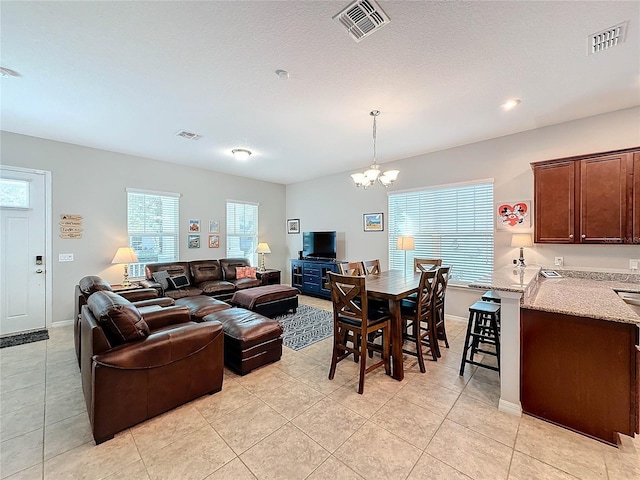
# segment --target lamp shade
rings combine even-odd
[[[533,246],[531,234],[527,233],[522,234],[513,234],[511,241],[511,247],[529,247]]]
[[[397,238],[397,243],[396,248],[399,250],[415,250],[414,237],[410,236],[401,236]]]
[[[260,242],[257,247],[256,252],[257,253],[262,254],[266,254],[271,253],[271,251],[268,244],[265,242]]]
[[[119,247],[111,263],[114,264],[123,264],[136,263],[139,261],[137,255],[131,247]]]

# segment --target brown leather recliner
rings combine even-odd
[[[82,306],[86,304],[89,297],[94,293],[98,291],[112,291],[111,285],[99,276],[92,275],[83,277],[75,288],[74,335],[74,339],[76,354],[79,366],[81,367],[80,362],[81,355],[80,350],[80,330],[81,326],[80,319],[80,314]],[[120,292],[121,296],[134,303],[135,306],[139,308],[152,306],[161,307],[169,306],[175,303],[173,299],[162,297],[158,297],[158,290],[151,288],[141,288],[139,289]]]
[[[223,329],[219,321],[195,323],[190,320],[189,310],[185,307],[172,306],[151,311],[142,316],[135,306],[121,296],[109,291],[100,291],[91,295],[81,311],[81,370],[83,391],[96,445],[111,438],[115,433],[204,395],[221,391],[223,379]]]

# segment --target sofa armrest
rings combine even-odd
[[[222,323],[215,321],[198,324],[192,322],[155,332],[143,340],[122,345],[102,354],[93,356],[93,362],[95,366],[127,370],[138,369],[159,368],[177,362],[194,354],[206,347],[223,334]]]
[[[160,283],[159,283],[152,279],[143,279],[138,281],[139,284],[145,288],[151,288],[156,290],[159,294],[161,297],[163,294],[163,289]]]
[[[142,288],[144,289],[129,290],[120,292],[116,292],[121,296],[131,302],[133,302],[150,299],[158,297],[158,291],[154,289],[150,288]]]
[[[172,325],[187,324],[192,323],[189,309],[185,306],[175,305],[143,313],[143,317],[152,332]]]
[[[147,306],[151,306],[155,305],[159,306],[164,307],[175,305],[175,300],[171,298],[167,297],[158,297],[152,298],[147,300],[135,301],[131,303],[138,308]]]

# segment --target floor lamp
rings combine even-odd
[[[406,276],[406,267],[407,251],[415,249],[414,241],[414,237],[410,236],[399,236],[397,239],[397,250],[404,250],[404,272]]]

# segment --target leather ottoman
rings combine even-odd
[[[282,337],[283,329],[278,322],[255,312],[241,308],[229,308],[204,316],[203,321],[217,320],[222,324],[224,333],[224,361],[226,366],[239,375],[244,375],[257,368],[269,363],[278,361],[282,354]]]
[[[186,306],[189,310],[193,321],[198,322],[202,322],[205,316],[218,311],[231,308],[231,306],[225,302],[205,295],[197,295],[188,297],[178,298],[175,302],[176,305]]]
[[[245,308],[269,317],[286,314],[291,310],[295,313],[298,306],[298,299],[299,289],[290,286],[277,284],[257,287],[236,291],[230,301],[233,305]]]

